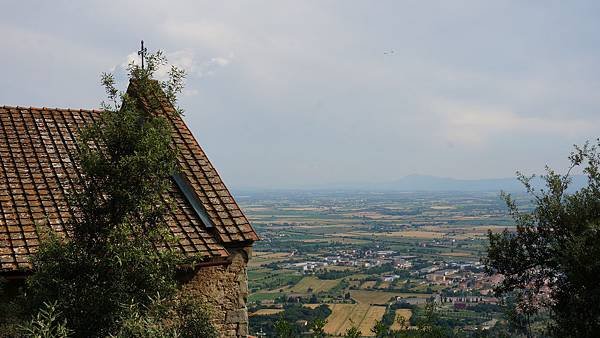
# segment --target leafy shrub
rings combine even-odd
[[[45,303],[43,308],[41,308],[35,317],[20,329],[23,337],[34,338],[66,338],[73,332],[67,328],[66,321],[61,318],[61,314],[57,309],[56,303],[51,304]]]

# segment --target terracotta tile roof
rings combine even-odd
[[[73,212],[66,200],[66,195],[74,186],[80,175],[74,155],[77,151],[76,136],[83,126],[90,123],[100,115],[100,111],[84,110],[12,107],[0,107],[0,272],[12,271],[30,268],[28,257],[37,250],[39,240],[35,225],[45,225],[65,235],[65,225]],[[215,229],[207,228],[179,187],[174,183],[169,193],[176,206],[165,218],[172,232],[178,239],[178,248],[186,253],[200,253],[210,258],[228,257],[227,245],[248,244],[259,238],[256,234],[199,145],[179,115],[167,114],[174,127],[173,138],[180,151],[179,160],[182,174],[189,182],[213,224]],[[166,111],[173,108],[169,105],[163,105]]]
[[[201,147],[181,117],[160,90],[154,90],[153,94],[158,95],[153,98],[160,103],[160,107],[151,113],[166,117],[173,125],[173,139],[179,150],[178,162],[182,173],[192,187],[218,232],[220,239],[225,243],[252,241],[258,240],[258,236],[222,181],[220,177]],[[127,93],[141,99],[147,110],[149,98],[136,95],[140,92],[135,89],[135,83],[131,82]]]

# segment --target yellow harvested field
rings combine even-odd
[[[270,315],[277,314],[284,311],[283,309],[261,309],[249,314],[250,317],[254,316],[265,315]]]
[[[412,310],[410,309],[397,309],[395,313],[396,314],[394,322],[390,328],[393,330],[398,330],[402,329],[402,328],[398,322],[400,318],[404,318],[406,325],[410,326],[409,321],[412,315]]]
[[[335,280],[321,280],[316,277],[312,276],[308,276],[303,278],[302,280],[288,290],[292,292],[299,293],[305,293],[309,292],[309,289],[312,289],[312,292],[316,293],[320,292],[327,291],[338,285],[340,281],[339,279]]]
[[[327,319],[327,323],[324,328],[325,332],[332,335],[341,335],[345,334],[347,329],[352,326],[357,326],[362,333],[362,336],[375,336],[370,330],[375,325],[375,321],[382,319],[386,308],[383,306],[370,306],[366,304],[329,304],[329,306],[332,311],[331,315]]]
[[[392,297],[417,298],[428,298],[432,296],[431,294],[409,293],[402,293],[379,291],[351,290],[351,297],[359,303],[364,304],[385,304],[389,302]]]
[[[371,332],[371,329],[375,326],[375,322],[381,320],[386,310],[386,306],[370,306],[368,311],[358,326],[359,330],[361,331],[363,336],[374,336],[374,333]]]
[[[292,254],[285,252],[255,252],[250,260],[248,264],[251,267],[259,267],[263,265],[271,263],[280,261],[288,258]]]
[[[319,303],[315,304],[303,304],[303,306],[307,308],[314,309],[320,306],[320,305],[324,305],[322,304],[318,304]]]

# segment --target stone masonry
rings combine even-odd
[[[183,291],[202,300],[206,305],[211,314],[214,325],[224,338],[246,338],[248,334],[248,314],[246,304],[248,293],[247,270],[247,264],[250,254],[250,248],[231,250],[230,263],[226,265],[220,265],[200,268],[183,286]]]

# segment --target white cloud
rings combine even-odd
[[[585,120],[571,117],[567,113],[559,116],[534,117],[528,116],[522,116],[509,109],[451,102],[441,100],[432,104],[432,109],[441,120],[441,127],[448,142],[469,146],[483,146],[491,139],[501,135],[508,137],[520,135],[541,136],[559,135],[563,137],[572,137],[579,134],[585,134],[594,131],[598,122],[590,123],[589,119]]]
[[[168,79],[168,74],[170,70],[170,64],[185,70],[188,78],[200,78],[208,76],[212,76],[216,73],[218,69],[228,66],[234,58],[233,52],[223,56],[217,56],[203,60],[194,53],[190,48],[178,51],[167,53],[168,64],[158,68],[154,74],[155,79],[164,80]],[[141,59],[137,52],[132,52],[125,57],[119,68],[119,78],[124,78],[124,74],[131,63],[132,64],[141,65]],[[195,96],[199,94],[199,90],[192,88],[186,88],[182,94],[186,96]],[[110,71],[114,73],[118,67],[112,66]]]
[[[202,60],[196,53],[188,49],[181,50],[167,53],[166,55],[169,64],[174,65],[186,71],[189,75],[201,77],[214,74],[216,69],[228,66],[232,61],[234,57],[233,52],[225,56],[217,56]],[[132,63],[137,65],[141,65],[141,59],[137,52],[132,52],[126,56],[124,61],[120,65],[122,69],[126,69]],[[158,69],[155,75],[159,78],[163,78],[166,77],[170,68],[167,66],[163,66]]]
[[[132,52],[126,56],[124,61],[120,64],[121,69],[126,70],[129,66],[130,64],[141,65],[141,59],[139,55],[135,52]]]
[[[224,66],[228,65],[231,61],[230,59],[223,57],[215,57],[210,60],[210,63],[215,64],[219,66]]]

